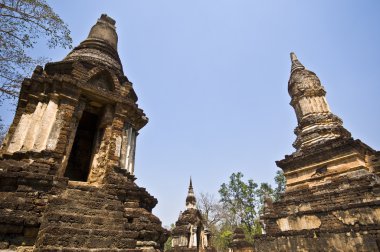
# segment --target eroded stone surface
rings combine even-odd
[[[276,221],[276,222],[280,229],[282,231],[297,230],[295,231],[302,230],[315,229],[320,227],[321,225],[321,221],[317,216],[313,215],[304,215],[300,217],[291,217],[281,218],[277,220]]]
[[[369,225],[380,224],[380,208],[370,208],[369,207],[365,208],[353,209],[337,211],[332,212],[333,215],[345,224],[348,225],[353,225],[357,224],[364,225]]]
[[[0,248],[21,251],[153,251],[162,250],[169,232],[161,227],[161,221],[151,213],[158,201],[144,189],[136,185],[133,174],[136,139],[138,131],[149,121],[137,104],[137,97],[130,82],[124,74],[117,51],[117,36],[113,20],[103,14],[91,31],[89,37],[78,46],[62,61],[47,64],[44,68],[38,66],[30,79],[25,79],[22,85],[16,115],[0,150]]]
[[[234,252],[251,251],[368,251],[380,251],[380,225],[379,220],[380,196],[379,159],[379,152],[372,149],[360,141],[352,139],[349,132],[344,128],[341,120],[331,113],[325,97],[325,91],[318,78],[313,72],[307,70],[292,53],[292,68],[289,83],[289,93],[292,99],[291,104],[294,108],[299,123],[295,131],[297,138],[294,144],[296,152],[275,163],[283,170],[287,180],[287,186],[285,194],[276,202],[265,205],[264,215],[260,218],[265,228],[265,235],[256,236],[253,244],[245,245],[240,241],[235,241],[231,247]]]

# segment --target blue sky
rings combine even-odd
[[[196,0],[186,1],[170,0],[108,1],[83,0],[79,1],[47,1],[69,26],[75,46],[85,39],[91,27],[103,12],[115,19],[119,38],[118,47],[125,73],[132,82],[139,97],[139,106],[144,109],[150,120],[149,124],[141,130],[138,139],[136,162],[137,184],[145,188],[160,201],[154,211],[166,226],[176,221],[179,211],[184,209],[189,177],[192,176],[195,193],[208,192],[216,195],[221,184],[227,181],[232,172],[241,171],[245,176],[259,182],[272,182],[277,169],[274,162],[293,152],[292,143],[295,138],[293,130],[296,126],[296,119],[287,90],[290,67],[289,53],[294,50],[301,62],[319,76],[327,91],[327,99],[333,112],[343,119],[344,125],[353,135],[375,149],[380,149],[379,118],[380,68],[380,1],[310,1]],[[54,61],[60,61],[70,51],[61,49],[49,50],[43,45],[39,45],[32,53],[39,56],[48,56]],[[8,124],[12,119],[12,113],[2,106],[2,112]]]

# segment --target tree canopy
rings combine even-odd
[[[206,224],[213,234],[212,240],[212,244],[216,247],[218,251],[228,251],[228,245],[232,240],[233,232],[236,227],[241,227],[246,233],[247,240],[252,241],[254,235],[262,233],[259,217],[263,212],[264,206],[264,201],[265,197],[270,197],[275,201],[279,199],[285,190],[286,180],[282,171],[278,171],[274,179],[277,187],[273,188],[269,183],[262,183],[259,185],[251,179],[244,181],[242,172],[234,173],[229,177],[229,181],[221,185],[219,192],[219,201],[211,194],[207,193],[201,193],[198,198],[198,209],[201,211]]]
[[[63,21],[44,0],[2,0],[0,3],[0,94],[1,100],[17,97],[23,78],[31,73],[32,69],[38,64],[43,64],[46,58],[32,58],[28,50],[32,49],[37,43],[43,39],[46,41],[49,48],[59,47],[70,48],[72,41],[68,27]]]
[[[247,183],[242,180],[243,174],[239,172],[238,173],[234,173],[230,176],[230,180],[228,184],[224,183],[221,186],[219,193],[221,197],[220,201],[223,203],[224,207],[228,209],[231,213],[230,217],[230,224],[234,226],[238,226],[241,224],[250,232],[252,231],[255,225],[255,221],[257,218],[257,208],[258,204],[256,194],[256,190],[258,186],[252,179],[248,179]]]

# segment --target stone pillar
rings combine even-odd
[[[124,169],[126,169],[129,173],[133,175],[134,173],[134,167],[135,155],[136,143],[137,133],[129,123],[126,123],[123,131],[122,142],[121,152],[120,159],[120,166]]]
[[[197,247],[197,227],[191,226],[190,231],[190,235],[189,248],[196,247]]]
[[[36,109],[31,118],[28,130],[22,147],[21,150],[29,151],[33,148],[36,138],[41,126],[41,119],[46,109],[47,105],[46,103],[40,102],[37,105]]]
[[[210,233],[206,230],[203,230],[201,236],[201,244],[202,242],[201,246],[202,245],[201,247],[203,248],[207,248],[209,246],[208,241],[208,233]]]
[[[52,95],[51,99],[50,100],[42,117],[38,132],[36,135],[37,136],[34,145],[33,150],[37,151],[41,151],[46,149],[47,142],[51,131],[53,127],[54,123],[56,119],[56,115],[58,110],[58,102],[56,96]]]
[[[135,156],[136,148],[136,142],[138,133],[133,130],[132,142],[131,143],[132,146],[129,157],[129,162],[127,170],[129,171],[129,173],[133,175],[134,173]]]
[[[58,109],[58,111],[55,117],[55,121],[52,126],[50,133],[48,137],[46,145],[46,149],[50,151],[55,151],[56,149],[60,134],[62,128],[64,124],[65,123],[64,118],[65,111]]]
[[[10,138],[11,139],[7,148],[7,152],[12,153],[13,153],[20,150],[23,146],[25,140],[34,114],[35,113],[38,102],[38,97],[34,95],[27,95],[29,99],[29,101],[26,105],[18,122],[15,130]]]
[[[18,124],[10,142],[9,146],[7,150],[8,152],[13,153],[20,150],[27,134],[28,128],[30,124],[31,120],[33,114],[23,114]]]

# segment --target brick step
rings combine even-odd
[[[82,214],[80,215],[89,216],[101,216],[111,218],[122,218],[124,214],[124,211],[118,210],[112,210],[106,209],[106,207],[103,209],[90,208],[86,206],[80,206],[79,204],[75,206],[72,206],[75,204],[72,203],[65,205],[54,205],[53,207],[49,207],[45,212],[46,213],[52,212],[66,213],[79,212]]]
[[[96,195],[97,195],[98,193],[99,197],[106,198],[117,198],[117,196],[109,192],[110,191],[106,192],[105,191],[103,188],[93,186],[85,185],[74,185],[69,183],[67,186],[67,191],[74,192],[81,194],[85,194],[92,193]]]
[[[78,190],[74,190],[70,189],[71,190],[65,190],[59,197],[59,199],[73,200],[86,201],[91,201],[100,203],[109,202],[120,203],[120,201],[117,197],[111,196],[105,193],[97,192],[98,193],[90,192],[83,192]]]
[[[86,191],[71,189],[66,189],[66,191],[62,194],[64,195],[68,195],[73,197],[76,198],[90,197],[95,199],[102,200],[106,199],[107,200],[117,200],[119,199],[115,196],[101,191],[100,190],[96,191]]]
[[[92,193],[84,193],[72,192],[68,192],[67,190],[61,194],[60,198],[73,200],[90,201],[97,202],[101,203],[106,201],[109,202],[120,202],[120,200],[116,198],[112,198],[105,196]]]
[[[89,209],[87,208],[94,209],[112,211],[123,211],[124,208],[120,201],[111,200],[95,201],[89,198],[76,199],[64,198],[55,198],[50,201],[49,204],[56,206],[60,206],[64,207],[64,206],[68,209]]]
[[[0,209],[14,209],[28,211],[34,210],[32,209],[35,208],[35,205],[32,199],[26,199],[22,197],[1,197],[0,195]],[[38,200],[40,201],[40,204],[45,204],[47,203],[42,201],[42,200]]]
[[[99,230],[94,228],[90,229],[77,228],[69,227],[48,227],[40,231],[41,236],[37,242],[36,247],[42,247],[50,246],[58,248],[62,246],[63,247],[89,249],[95,248],[100,249],[108,249],[109,252],[112,249],[117,249],[136,248],[136,242],[133,237],[136,237],[136,232],[121,231]]]
[[[95,227],[87,229],[87,228],[78,227],[62,226],[63,223],[59,223],[58,225],[45,227],[41,227],[40,233],[44,235],[48,234],[54,236],[60,236],[65,235],[74,236],[72,235],[81,236],[86,236],[88,239],[89,235],[97,238],[106,237],[111,238],[111,237],[132,239],[138,237],[139,233],[138,231],[124,230],[107,230],[95,228]]]
[[[95,230],[95,229],[99,231],[122,231],[133,230],[126,224],[126,220],[125,222],[120,222],[115,224],[114,222],[106,225],[89,223],[84,224],[78,223],[70,223],[56,222],[52,221],[47,223],[48,226],[52,226],[62,228],[75,228],[83,230]],[[44,224],[43,228],[46,227]]]
[[[34,225],[39,222],[39,218],[34,212],[19,210],[14,210],[4,209],[0,209],[0,214],[1,218],[0,219],[0,223],[5,223],[15,225],[25,224],[30,225]]]
[[[84,229],[88,227],[92,227],[101,229],[104,228],[112,228],[120,230],[124,230],[124,225],[125,219],[121,217],[120,218],[102,217],[102,215],[92,216],[87,216],[80,213],[71,213],[65,212],[55,211],[53,212],[49,212],[44,215],[44,221],[47,221],[49,226],[53,222],[55,227],[58,223],[60,227],[70,226],[73,222],[74,223],[82,225]]]

